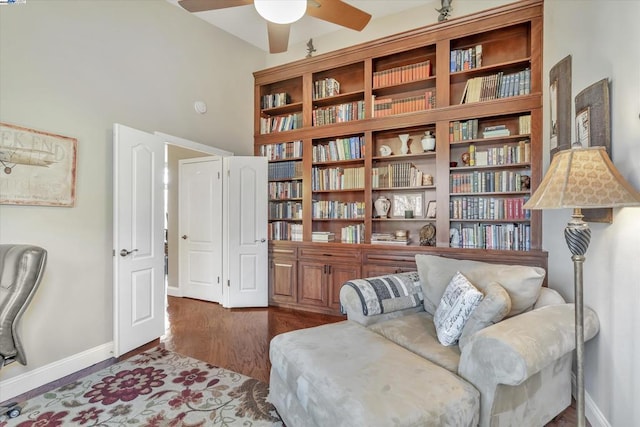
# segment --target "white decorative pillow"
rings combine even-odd
[[[468,319],[483,298],[483,294],[475,288],[463,274],[457,272],[450,281],[445,291],[435,312],[434,321],[438,339],[442,345],[448,346],[456,344]]]

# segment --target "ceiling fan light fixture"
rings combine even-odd
[[[257,11],[264,19],[277,24],[290,24],[300,19],[305,14],[307,6],[307,0],[254,0],[254,5]]]

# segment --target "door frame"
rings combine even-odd
[[[155,131],[153,134],[149,133],[157,138],[158,143],[165,147],[165,154],[167,144],[202,152],[205,155],[212,155],[225,157],[230,156],[234,156],[234,153],[211,146],[189,140],[171,135]],[[113,342],[115,347],[116,339],[115,334],[118,327],[116,323],[120,318],[119,311],[120,305],[113,303],[114,329],[114,338]],[[119,194],[114,190],[113,199],[113,207],[118,206],[120,202],[118,200]],[[163,298],[166,303],[167,290],[165,285]],[[118,279],[114,274],[114,285],[113,290],[115,293],[115,283]],[[113,270],[115,275],[116,268],[114,260],[114,265]],[[115,245],[117,239],[114,237],[113,245]],[[166,163],[166,153],[163,161]],[[163,227],[162,221],[158,226]],[[114,224],[114,233],[116,232],[115,223]],[[114,351],[119,351],[119,349],[114,348]],[[114,257],[116,256],[114,247]]]
[[[171,145],[174,146],[188,149],[201,152],[203,157],[210,156],[218,156],[223,157],[234,156],[233,152],[228,151],[215,147],[168,134],[156,131],[154,135],[158,136],[165,146]],[[183,297],[182,291],[180,287],[172,286],[168,286],[166,291],[169,296]],[[177,239],[178,233],[176,229],[175,236]],[[180,191],[177,187],[175,191]]]

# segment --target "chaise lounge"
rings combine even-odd
[[[571,365],[574,346],[574,308],[556,292],[542,286],[546,271],[538,267],[502,265],[416,254],[417,272],[349,281],[342,287],[339,298],[349,320],[341,322],[287,333],[274,337],[270,347],[271,370],[269,398],[287,426],[542,426],[570,405],[571,397]],[[597,314],[585,307],[585,340],[597,335],[599,327]],[[471,311],[464,306],[474,291],[481,293]],[[451,326],[458,330],[453,344],[443,345]],[[460,292],[460,279],[471,292]],[[446,316],[460,308],[451,318]]]

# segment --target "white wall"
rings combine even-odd
[[[264,53],[206,23],[180,8],[163,1],[130,0],[124,1],[48,1],[30,0],[24,5],[0,6],[0,121],[78,138],[77,201],[73,208],[0,205],[0,243],[29,243],[43,246],[50,253],[44,279],[21,324],[22,337],[28,360],[27,367],[15,363],[0,370],[0,381],[11,379],[112,342],[112,124],[117,122],[151,132],[158,131],[197,141],[241,154],[253,154],[253,71],[264,67]],[[208,103],[209,112],[201,116],[195,112],[193,104],[197,99]],[[11,387],[1,387],[3,393],[11,392]]]
[[[601,414],[587,414],[593,425],[629,426],[640,425],[640,372],[640,315],[637,308],[640,301],[640,208],[614,209],[614,224],[591,224],[592,238],[584,267],[584,301],[599,314],[601,326],[600,334],[586,345],[585,376],[586,389]],[[573,97],[583,89],[603,78],[611,80],[612,160],[621,173],[636,189],[640,189],[640,58],[638,54],[640,43],[640,28],[637,19],[640,14],[640,1],[566,1],[554,0],[545,2],[545,84],[548,88],[548,70],[569,53],[572,57],[572,118],[575,114]],[[571,213],[567,210],[544,212],[543,226],[544,246],[549,252],[550,286],[556,288],[568,299],[573,300],[573,266],[562,233]],[[545,109],[544,136],[549,133],[547,108]],[[543,102],[548,106],[548,92]],[[572,134],[575,140],[575,130],[572,124]]]

